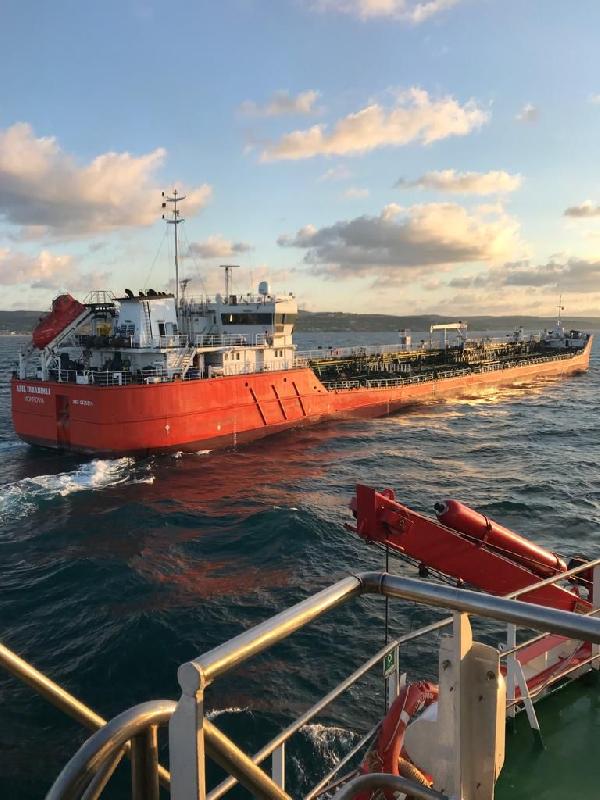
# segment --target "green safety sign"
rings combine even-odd
[[[384,677],[388,677],[395,669],[395,650],[387,653],[383,660],[383,669]]]

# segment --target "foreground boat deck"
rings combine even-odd
[[[505,763],[496,786],[495,800],[585,800],[600,796],[600,674],[587,675],[542,700],[535,706],[543,739],[544,748],[535,740],[525,714],[521,712],[507,730]]]

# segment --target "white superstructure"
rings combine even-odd
[[[127,289],[123,297],[87,297],[86,310],[76,322],[63,331],[41,351],[30,348],[23,354],[20,364],[20,377],[52,378],[64,382],[116,384],[134,383],[152,383],[182,379],[194,379],[292,368],[295,364],[295,348],[292,337],[298,306],[293,295],[235,295],[181,299],[178,308],[173,294],[151,291],[135,294]]]

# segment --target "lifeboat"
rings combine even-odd
[[[62,294],[53,301],[51,312],[40,320],[33,332],[32,339],[34,346],[39,349],[43,349],[51,342],[71,323],[85,310],[85,306],[80,303],[69,294]]]

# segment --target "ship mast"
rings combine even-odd
[[[221,267],[224,271],[225,289],[225,298],[228,299],[231,293],[232,289],[232,270],[240,267],[237,265],[221,265]]]
[[[564,311],[564,307],[562,304],[562,293],[559,297],[558,311],[557,314],[557,323],[560,328],[561,325],[561,313],[563,309]]]
[[[179,305],[179,270],[178,247],[178,225],[182,222],[184,222],[184,218],[180,217],[180,212],[177,207],[178,202],[184,200],[187,196],[178,194],[177,189],[173,189],[172,196],[167,196],[163,190],[162,195],[163,199],[162,206],[163,210],[167,208],[167,202],[173,205],[172,212],[172,219],[166,219],[164,212],[162,217],[167,223],[174,226],[174,252],[175,274],[175,301],[176,311],[178,311]]]

